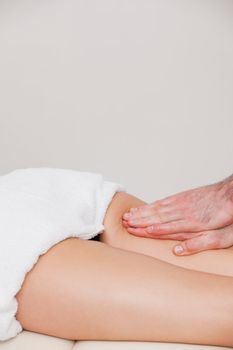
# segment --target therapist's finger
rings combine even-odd
[[[148,234],[148,233],[145,228],[140,228],[126,227],[127,231],[131,234],[141,237],[147,237],[155,239],[166,240],[177,240],[181,241],[185,240],[189,238],[195,237],[201,234],[197,233],[181,233],[166,235],[154,235]]]
[[[123,217],[126,221],[127,220],[131,218],[143,218],[154,214],[154,207],[149,204],[141,206],[133,208],[132,208],[127,212],[123,215]]]
[[[149,234],[155,234],[153,235],[162,234],[172,234],[182,232],[196,232],[200,231],[199,227],[194,223],[185,221],[186,220],[176,220],[178,221],[174,221],[166,223],[157,223],[147,227],[146,229]]]
[[[145,228],[138,228],[128,227],[127,230],[129,233],[139,237],[154,238],[155,238],[154,235],[149,234],[146,230]]]
[[[149,208],[142,213],[140,209],[134,214],[130,213],[126,213],[123,215],[123,219],[128,221],[131,226],[140,227],[150,226],[154,224],[163,223],[167,223],[172,221],[176,221],[180,219],[183,219],[183,215],[184,215],[183,211],[179,209],[177,210],[173,210],[175,209],[165,206],[156,210],[149,207]]]
[[[163,235],[159,235],[153,236],[153,238],[163,240],[177,240],[181,241],[189,239],[195,237],[200,236],[200,233],[173,233],[175,234]]]
[[[157,213],[161,213],[166,211],[167,213],[172,212],[176,212],[180,209],[182,209],[181,206],[173,205],[172,206],[173,201],[172,201],[168,198],[162,200],[158,200],[149,204],[146,204],[138,207],[132,208],[126,213],[125,214],[124,219],[129,219],[130,217],[135,219],[137,218],[141,218],[156,214]]]
[[[166,211],[168,207],[167,205],[160,204],[163,202],[159,200],[150,204],[146,204],[138,207],[132,208],[126,213],[124,217],[125,219],[129,219],[130,217],[135,219],[138,218],[142,218],[156,214],[158,211],[161,212]],[[169,210],[171,211],[171,209],[169,206]]]
[[[169,213],[169,215],[168,216],[166,211],[162,212],[154,213],[153,215],[142,218],[134,219],[129,218],[128,220],[128,224],[131,226],[136,227],[144,227],[151,226],[156,224],[174,222],[180,219],[180,215],[181,216],[179,212]]]
[[[182,242],[178,244],[173,247],[173,253],[176,255],[189,255],[197,253],[202,251],[216,249],[228,248],[233,246],[233,224],[223,228],[209,231],[205,231],[198,237],[189,239]]]

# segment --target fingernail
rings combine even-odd
[[[184,250],[182,246],[180,245],[176,246],[174,249],[176,254],[180,254],[184,252]]]
[[[128,219],[130,219],[128,218],[132,215],[129,213],[125,213],[123,216],[123,218]]]
[[[139,209],[137,208],[132,208],[129,210],[133,213],[137,211]]]

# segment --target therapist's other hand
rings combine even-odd
[[[220,229],[212,230],[205,231],[196,233],[183,233],[171,234],[156,236],[146,233],[140,236],[151,238],[155,238],[165,240],[178,240],[183,242],[178,243],[174,246],[172,250],[175,255],[181,256],[188,255],[192,255],[199,252],[207,250],[219,249],[228,248],[233,246],[233,224]],[[126,221],[123,221],[123,225],[128,228]],[[131,228],[128,229],[131,230]]]
[[[177,244],[173,247],[173,253],[177,255],[191,255],[203,251],[208,250],[228,248],[233,246],[233,224],[223,228],[215,230],[205,231],[200,235],[196,237],[187,239],[181,243]]]
[[[177,234],[183,233],[186,238],[190,237],[190,233],[195,233],[212,230],[225,227],[233,223],[233,194],[232,175],[230,178],[218,183],[201,187],[173,195],[161,200],[156,201],[150,204],[141,206],[137,208],[131,208],[129,212],[123,215],[123,222],[129,233],[139,236],[158,238],[164,235],[171,235],[171,237],[166,239],[178,239]]]

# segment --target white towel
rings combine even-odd
[[[25,169],[18,169],[0,177],[0,340],[4,341],[15,336],[23,330],[20,323],[15,317],[18,305],[15,296],[22,286],[26,273],[31,270],[41,254],[45,253],[55,244],[69,237],[77,237],[88,240],[104,230],[103,220],[108,206],[116,192],[125,190],[121,185],[104,180],[102,175],[98,174],[67,169],[47,168],[27,168]]]

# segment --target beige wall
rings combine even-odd
[[[63,167],[103,173],[107,178],[124,184],[130,192],[148,201],[188,188],[217,180],[233,172],[233,0],[50,0],[0,0],[0,174],[19,167],[44,166]]]

